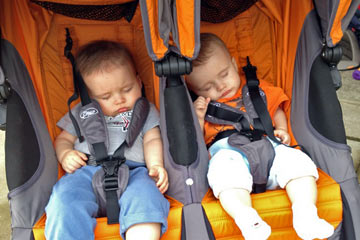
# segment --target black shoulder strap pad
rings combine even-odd
[[[223,103],[212,101],[211,101],[208,106],[207,112],[206,113],[205,120],[212,123],[217,124],[233,125],[239,132],[242,129],[247,131],[250,130],[250,119],[247,113],[227,105]]]
[[[143,97],[140,97],[136,102],[134,106],[132,115],[131,120],[128,131],[127,130],[126,141],[128,146],[131,147],[135,141],[137,137],[143,128],[144,125],[149,113],[150,109],[150,105],[147,99]]]

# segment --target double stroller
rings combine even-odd
[[[206,177],[208,154],[183,76],[191,71],[191,60],[196,58],[200,48],[200,32],[211,32],[222,38],[237,61],[238,66],[245,66],[247,55],[258,70],[258,78],[282,88],[291,100],[291,106],[285,110],[293,143],[301,144],[319,168],[318,193],[317,207],[320,217],[325,219],[335,227],[335,234],[328,239],[360,240],[360,189],[351,158],[351,149],[347,144],[340,105],[336,95],[335,83],[339,75],[335,66],[342,56],[338,45],[360,1],[356,0],[305,0],[301,1],[281,0],[177,0],[92,0],[20,0],[14,1],[0,0],[1,55],[0,100],[6,107],[6,139],[5,150],[6,170],[12,225],[12,239],[44,239],[45,209],[53,186],[64,173],[56,159],[53,142],[60,132],[55,123],[67,112],[67,100],[74,92],[72,66],[64,54],[66,43],[66,28],[71,34],[74,52],[81,46],[93,40],[104,39],[121,42],[128,48],[134,57],[148,100],[155,103],[160,112],[165,162],[169,175],[169,188],[166,195],[171,205],[168,221],[168,229],[161,239],[242,239],[241,233],[233,221],[224,211],[209,189]],[[298,239],[292,227],[290,202],[284,190],[273,190],[252,195],[253,206],[272,229],[271,239]],[[119,225],[107,225],[106,218],[97,218],[96,239],[121,239],[118,232]]]

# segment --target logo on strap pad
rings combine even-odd
[[[82,119],[86,119],[92,116],[93,115],[98,114],[98,110],[95,108],[91,108],[93,107],[89,108],[81,112],[80,117]]]

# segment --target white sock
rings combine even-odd
[[[302,203],[296,203],[292,205],[293,217],[293,226],[298,236],[303,239],[308,240],[317,238],[322,239],[330,237],[334,232],[334,227],[323,219],[320,219],[317,213],[317,209],[315,205],[311,203],[306,204]]]
[[[244,208],[240,214],[239,212],[239,216],[235,218],[235,221],[237,225],[240,229],[245,240],[265,240],[270,236],[271,232],[271,228],[267,223],[263,221],[256,211],[256,210],[250,207],[244,207]]]

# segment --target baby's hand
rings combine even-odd
[[[290,136],[287,131],[286,131],[283,129],[277,129],[275,130],[274,131],[274,135],[279,138],[280,138],[282,143],[286,145],[289,145],[290,143]]]
[[[68,173],[72,173],[76,171],[79,168],[86,165],[86,161],[88,160],[87,155],[83,153],[75,150],[68,150],[63,156],[60,162],[64,170]]]
[[[167,172],[164,167],[157,165],[153,165],[149,170],[149,176],[154,179],[154,180],[156,183],[156,185],[161,193],[164,194],[168,188],[169,183],[168,182],[168,177]]]
[[[195,100],[194,105],[195,111],[197,115],[198,119],[204,119],[207,109],[208,105],[210,101],[210,98],[205,98],[201,96],[200,96]]]

